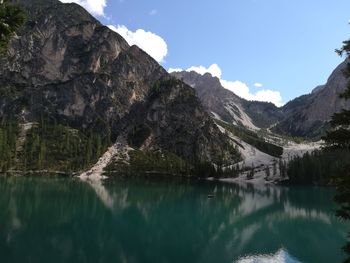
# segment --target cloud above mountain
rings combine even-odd
[[[167,44],[163,38],[156,34],[152,32],[146,31],[142,29],[138,29],[134,31],[129,30],[126,26],[122,25],[115,26],[109,25],[108,27],[119,34],[127,41],[129,45],[136,45],[146,52],[158,62],[160,63],[163,62],[168,53],[168,49]]]
[[[284,103],[280,92],[268,89],[262,89],[256,92],[252,92],[247,84],[241,81],[230,81],[222,79],[222,70],[217,64],[213,64],[207,68],[202,66],[191,67],[185,70],[189,72],[194,71],[202,75],[209,72],[213,76],[219,78],[222,86],[227,89],[233,92],[237,95],[245,99],[258,101],[269,102],[273,103],[277,106],[282,106]],[[184,70],[179,68],[169,68],[168,72],[176,72]],[[255,83],[254,86],[258,88],[262,88],[264,86],[260,83]]]
[[[154,16],[157,15],[158,12],[157,9],[152,9],[149,13],[150,16]]]
[[[76,3],[82,6],[88,11],[92,14],[98,16],[104,16],[104,9],[106,6],[106,0],[60,0],[61,2],[66,3]]]

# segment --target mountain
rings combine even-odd
[[[337,67],[332,73],[328,79],[326,84],[315,88],[312,93],[296,98],[283,106],[282,110],[285,116],[284,120],[276,125],[275,130],[276,131],[300,137],[315,138],[320,137],[328,126],[328,122],[333,114],[340,111],[344,108],[350,109],[350,102],[342,99],[337,96],[344,91],[347,85],[347,80],[344,74],[344,70],[348,65],[349,61],[347,59]]]
[[[220,119],[226,122],[256,130],[263,128],[269,128],[276,133],[292,136],[314,139],[320,138],[328,127],[328,122],[333,114],[344,108],[350,109],[350,102],[339,98],[338,94],[345,90],[347,81],[343,73],[349,62],[344,60],[334,71],[329,78],[326,84],[316,87],[310,94],[304,95],[292,100],[282,107],[278,108],[274,104],[270,103],[254,101],[249,101],[239,97],[222,86],[219,79],[208,74],[202,75],[195,72],[188,72],[184,71],[171,73],[177,78],[182,80],[195,89],[206,110],[216,119]]]
[[[11,143],[2,137],[7,148],[2,150],[10,153],[0,165],[2,170],[27,169],[58,169],[70,171],[81,170],[91,166],[117,138],[124,138],[129,145],[144,152],[153,151],[169,152],[190,163],[198,162],[233,163],[241,158],[227,136],[222,134],[202,106],[191,87],[169,75],[155,60],[135,45],[130,47],[121,36],[104,26],[81,7],[75,4],[64,4],[55,0],[14,0],[13,2],[23,7],[27,14],[27,21],[24,27],[11,42],[6,56],[1,57],[0,70],[0,114],[3,133],[13,134]]]
[[[283,148],[279,145],[275,144],[279,139],[275,138],[271,138],[267,132],[262,133],[259,128],[267,128],[274,124],[278,121],[282,119],[282,114],[281,110],[271,103],[251,101],[248,101],[239,97],[232,92],[226,89],[221,85],[220,80],[208,73],[202,75],[193,71],[189,72],[184,71],[180,72],[174,72],[171,74],[178,79],[183,81],[195,89],[197,95],[207,111],[215,121],[226,133],[231,134],[231,138],[236,142],[245,160],[252,159],[251,154],[255,156],[257,152],[261,152],[260,157],[266,154],[271,157],[275,157],[279,158],[283,153]],[[248,153],[247,148],[256,149]],[[270,163],[270,158],[266,158]]]
[[[211,74],[207,73],[203,75],[197,73],[193,71],[189,72],[183,71],[181,72],[173,72],[172,75],[188,84],[196,90],[197,94],[207,111],[215,118],[240,126],[246,127],[252,129],[267,128],[282,119],[283,115],[280,109],[271,103],[253,101],[249,101],[241,98],[232,92],[224,88],[217,77],[213,77]]]

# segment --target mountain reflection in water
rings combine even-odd
[[[236,263],[302,263],[288,254],[288,252],[283,249],[281,249],[272,255],[260,255],[250,256],[239,259]]]
[[[124,178],[85,182],[70,179],[16,178],[0,178],[0,262],[7,262],[231,262],[305,262],[309,263],[338,262],[344,258],[341,248],[345,242],[348,225],[334,218],[333,188],[263,186],[224,184],[212,182],[199,182],[176,180],[134,178],[130,179]],[[208,199],[208,194],[215,192],[215,198]]]

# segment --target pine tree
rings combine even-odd
[[[268,165],[265,169],[265,180],[268,180],[270,176],[270,169]]]
[[[85,160],[85,164],[88,165],[89,165],[93,157],[93,147],[92,143],[93,144],[92,140],[93,140],[92,136],[92,132],[90,132],[90,134],[87,139],[86,153]]]
[[[25,18],[24,12],[18,7],[10,4],[8,0],[0,0],[0,52],[4,52],[5,51],[10,40],[14,33],[24,24]]]
[[[255,172],[255,168],[252,164],[251,170],[248,172],[247,176],[247,180],[250,180],[254,178]]]
[[[327,145],[326,149],[339,149],[350,150],[350,111],[345,109],[338,113],[333,115],[330,123],[332,127],[332,130],[328,132],[324,139]],[[341,206],[337,211],[337,215],[342,218],[348,220],[350,219],[350,166],[344,166],[339,173],[335,181],[337,192],[335,197],[335,201]],[[347,59],[346,58],[347,67],[345,71],[344,70],[344,75],[349,79],[350,75],[350,39],[343,42],[343,47],[339,50],[335,51],[341,56],[345,54]],[[347,100],[350,99],[350,80],[348,83],[346,89],[340,96],[342,98]],[[350,255],[350,242],[343,249]],[[350,258],[345,261],[350,263]]]
[[[277,160],[274,159],[273,162],[273,176],[276,176],[277,174]]]

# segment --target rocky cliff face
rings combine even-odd
[[[194,158],[201,160],[211,160],[218,164],[228,164],[227,160],[234,158],[238,161],[236,150],[233,148],[226,135],[220,133],[210,117],[205,111],[195,94],[194,90],[190,88],[183,82],[175,79],[166,79],[158,82],[151,91],[145,101],[133,105],[129,114],[123,120],[122,130],[128,131],[128,140],[130,145],[147,149],[156,147],[173,152],[190,160]]]
[[[7,57],[2,60],[2,66],[0,70],[0,85],[15,89],[23,96],[18,96],[16,113],[21,113],[26,120],[36,119],[38,115],[53,116],[74,125],[80,125],[85,128],[95,125],[97,116],[109,122],[112,127],[127,113],[131,104],[135,101],[143,99],[149,89],[165,72],[157,63],[136,46],[130,48],[124,39],[101,24],[77,4],[64,5],[57,1],[50,1],[43,5],[35,1],[20,1],[28,12],[29,16],[28,22],[17,38],[12,41]],[[2,103],[3,110],[6,114],[6,103]],[[10,112],[13,113],[12,102]]]
[[[113,141],[119,136],[126,136],[133,145],[143,149],[162,149],[175,153],[188,160],[213,161],[222,161],[229,162],[237,159],[237,153],[229,147],[230,143],[227,137],[223,136],[204,110],[191,87],[181,82],[171,81],[172,77],[154,60],[147,54],[136,46],[130,47],[122,37],[101,24],[81,7],[75,4],[63,4],[55,0],[46,1],[38,0],[13,0],[26,10],[28,17],[26,25],[11,42],[7,56],[1,58],[0,75],[0,116],[4,119],[9,117],[18,119],[22,122],[34,122],[44,118],[56,122],[84,131],[90,131],[111,134]]]
[[[272,125],[282,119],[283,115],[280,109],[277,108],[274,104],[254,101],[248,101],[239,97],[235,94],[222,86],[218,78],[214,77],[210,74],[201,75],[195,72],[189,72],[184,71],[180,72],[175,72],[171,74],[175,77],[182,80],[195,89],[198,96],[206,109],[214,118],[218,118],[224,121],[252,129],[266,128]]]
[[[276,131],[278,131],[296,136],[316,138],[323,134],[328,122],[333,114],[340,111],[344,108],[349,109],[350,107],[350,102],[342,99],[337,96],[344,91],[346,87],[347,81],[346,77],[344,75],[344,71],[350,61],[343,61],[333,72],[330,76],[326,84],[315,88],[311,94],[305,95],[295,99],[285,105],[282,109],[285,116],[284,120],[279,123],[276,127]]]
[[[219,80],[209,74],[201,75],[194,72],[179,72],[171,73],[176,77],[182,80],[194,88],[206,109],[214,118],[218,118],[228,122],[254,129],[273,127],[272,130],[278,133],[294,136],[310,138],[319,138],[325,131],[328,126],[328,122],[333,114],[344,108],[350,109],[350,102],[339,98],[338,94],[342,93],[345,89],[347,80],[344,76],[343,71],[349,62],[345,61],[334,70],[326,84],[317,87],[309,94],[296,98],[280,108],[277,107],[271,103],[252,101],[248,101],[237,96],[233,93],[223,88]]]

